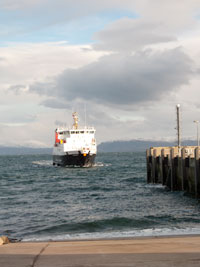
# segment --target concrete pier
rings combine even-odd
[[[0,247],[0,267],[48,267],[97,267],[170,267],[174,266],[179,267],[195,267],[200,266],[200,236],[180,236],[178,237],[157,237],[110,240],[71,241],[61,242],[49,242],[27,243],[23,242],[19,243],[11,243]]]
[[[196,197],[200,197],[200,147],[190,146],[180,147],[177,146],[173,147],[152,147],[146,151],[147,167],[147,183],[160,183],[168,187],[172,191],[185,191],[195,196]]]

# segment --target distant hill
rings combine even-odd
[[[52,154],[52,148],[37,148],[21,147],[12,147],[0,146],[0,155],[15,155],[38,154]]]
[[[141,140],[132,140],[128,141],[117,141],[107,142],[103,142],[99,145],[98,146],[98,152],[135,152],[133,151],[140,152],[145,151],[147,148],[155,146],[173,146],[176,144],[173,142],[161,141]],[[189,145],[193,146],[196,145],[196,141],[186,140],[185,139],[182,143],[182,145]]]
[[[173,142],[162,141],[140,140],[131,140],[129,141],[122,141],[102,142],[102,143],[98,145],[98,152],[132,152],[136,151],[137,152],[144,151],[148,148],[154,146],[173,146],[176,144]],[[8,155],[39,154],[52,154],[52,148],[41,148],[19,147],[12,147],[0,146],[0,155]],[[182,145],[192,145],[192,146],[196,145],[196,141],[186,140],[182,141]]]

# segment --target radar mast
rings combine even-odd
[[[73,128],[76,129],[78,129],[78,113],[76,112],[75,111],[72,115],[72,116],[74,120]]]

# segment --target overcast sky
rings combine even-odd
[[[48,147],[53,145],[55,127],[72,124],[72,111],[78,111],[80,115],[80,124],[85,125],[85,106],[87,115],[87,124],[96,127],[97,142],[116,140],[147,139],[158,140],[176,140],[176,120],[175,107],[178,102],[181,106],[182,138],[196,139],[196,126],[192,121],[200,119],[200,0],[100,0],[0,0],[0,145],[16,145],[40,147]]]

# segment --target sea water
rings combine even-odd
[[[0,234],[26,241],[89,239],[98,238],[115,238],[141,236],[174,235],[179,234],[200,234],[200,205],[199,201],[181,192],[171,192],[161,185],[146,184],[146,161],[144,153],[98,153],[95,166],[91,168],[66,168],[52,166],[52,155],[30,155],[0,156]]]

